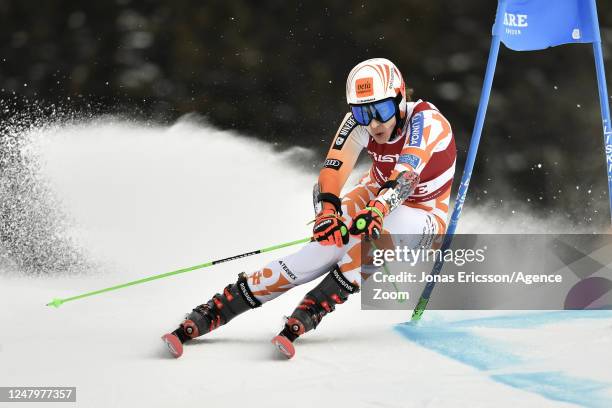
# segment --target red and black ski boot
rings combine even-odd
[[[238,315],[248,310],[261,306],[261,304],[252,293],[248,286],[246,274],[242,273],[238,277],[238,281],[225,287],[222,294],[217,293],[207,302],[194,308],[192,312],[186,316],[186,318],[177,329],[170,333],[163,335],[162,338],[171,354],[177,358],[181,356],[183,352],[183,344],[192,339],[205,334],[225,324]]]
[[[325,315],[335,310],[335,305],[343,303],[347,300],[350,294],[359,292],[359,287],[345,279],[337,265],[315,288],[308,292],[300,304],[294,311],[291,316],[287,318],[283,330],[276,336],[271,341],[282,354],[290,359],[295,355],[295,349],[293,342],[301,335],[317,327]]]

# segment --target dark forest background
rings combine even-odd
[[[196,111],[220,129],[233,129],[275,144],[279,150],[296,145],[317,150],[322,157],[346,109],[344,81],[349,70],[362,59],[386,56],[401,68],[408,86],[415,90],[415,97],[433,101],[450,120],[458,141],[460,174],[471,134],[485,70],[496,3],[492,0],[299,2],[274,0],[263,1],[125,0],[87,2],[72,0],[26,1],[0,0],[0,84],[4,119],[37,103],[90,113],[115,113],[155,122],[171,123],[182,115]],[[512,52],[502,46],[490,106],[468,202],[494,207],[504,214],[526,207],[535,212],[564,216],[576,224],[605,225],[609,222],[605,157],[591,45],[571,45],[540,52]],[[608,76],[612,78],[612,2],[598,1]]]

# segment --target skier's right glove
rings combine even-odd
[[[313,239],[319,242],[323,245],[334,245],[341,247],[349,242],[349,236],[348,229],[336,211],[332,209],[323,209],[315,218],[313,230]]]
[[[349,231],[351,235],[363,235],[366,240],[377,239],[379,238],[383,230],[383,221],[386,210],[384,204],[376,200],[371,200],[364,209],[358,212],[354,217]]]

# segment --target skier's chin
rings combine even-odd
[[[383,144],[388,142],[390,137],[390,132],[384,131],[382,132],[373,132],[371,135],[375,142],[379,144]]]

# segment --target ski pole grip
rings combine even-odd
[[[366,223],[365,219],[361,218],[356,222],[356,226],[358,230],[364,230],[366,227]]]

